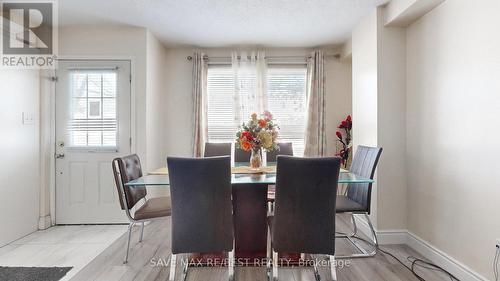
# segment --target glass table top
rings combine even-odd
[[[276,174],[272,173],[268,173],[264,174],[231,174],[231,182],[233,185],[244,184],[275,184],[276,180]],[[169,179],[168,175],[145,175],[145,176],[129,182],[124,185],[128,186],[169,186]],[[340,172],[338,183],[346,184],[351,183],[372,183],[375,181],[368,178],[364,178],[349,172]]]

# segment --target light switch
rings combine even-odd
[[[33,113],[28,112],[24,112],[22,113],[23,119],[23,125],[30,125],[34,124],[34,117]]]

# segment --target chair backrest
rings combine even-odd
[[[212,143],[206,142],[208,143],[205,143],[204,157],[225,156],[231,156],[231,143]]]
[[[272,230],[273,248],[279,252],[298,253],[321,254],[333,255],[335,251],[335,216],[336,196],[340,165],[340,158],[336,157],[314,158],[303,158],[287,156],[278,156],[277,161],[276,195],[275,200],[275,212]]]
[[[358,146],[357,150],[354,156],[351,166],[349,170],[350,172],[363,177],[373,179],[374,175],[380,156],[382,152],[382,148],[376,147]],[[347,191],[347,197],[352,200],[356,202],[364,207],[366,212],[370,213],[371,203],[371,195],[372,183],[357,183],[355,184],[349,184]]]
[[[221,157],[199,158],[180,158],[168,157],[167,161],[169,169],[170,186],[172,206],[172,253],[204,253],[229,251],[233,249],[233,241],[234,237],[231,195],[231,161],[229,156]]]
[[[134,154],[124,157],[116,158],[112,161],[112,165],[115,182],[117,189],[120,201],[120,205],[123,210],[130,210],[138,201],[142,199],[147,195],[147,191],[145,186],[139,186],[129,187],[125,186],[125,184],[142,176],[142,170],[140,160],[138,155]]]
[[[267,153],[267,162],[276,162],[277,158],[278,155],[293,156],[293,146],[291,142],[288,142],[284,143],[278,143],[278,145],[279,149]]]
[[[250,161],[251,153],[250,151],[245,151],[241,149],[235,147],[234,152],[234,161],[237,162],[248,162]]]

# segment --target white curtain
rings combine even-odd
[[[312,53],[308,61],[307,74],[307,102],[308,106],[307,113],[307,118],[305,140],[305,148],[304,155],[308,157],[313,157],[324,156],[326,152],[325,116],[325,76],[324,67],[325,59],[323,51],[319,50]]]
[[[194,121],[194,133],[193,131],[194,148],[193,153],[195,157],[202,157],[205,143],[207,141],[208,133],[208,120],[207,116],[208,112],[207,85],[207,72],[208,66],[203,53],[194,53],[192,60],[193,64],[192,79],[192,91],[194,107],[193,109]]]
[[[238,126],[247,120],[252,113],[261,113],[267,109],[267,64],[264,51],[258,51],[256,52],[243,52],[239,53],[235,52],[232,53],[232,66],[234,77],[234,99],[235,125]]]

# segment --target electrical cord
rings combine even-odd
[[[498,269],[498,263],[500,256],[500,248],[497,244],[493,265],[493,269],[495,280],[496,281],[498,281],[499,274]]]
[[[427,281],[417,273],[416,274],[415,268],[416,266],[427,269],[440,272],[445,274],[449,277],[451,281],[460,281],[458,278],[448,271],[441,267],[428,261],[418,258],[412,256],[408,256],[407,259],[412,264],[409,266],[389,251],[383,249],[377,244],[377,249],[381,252],[391,257],[397,261],[406,268],[420,281]],[[372,243],[358,236],[352,237],[365,242],[371,245],[373,245]],[[495,259],[497,262],[500,257],[500,252],[498,247]],[[498,276],[498,270],[497,268],[495,276]]]

